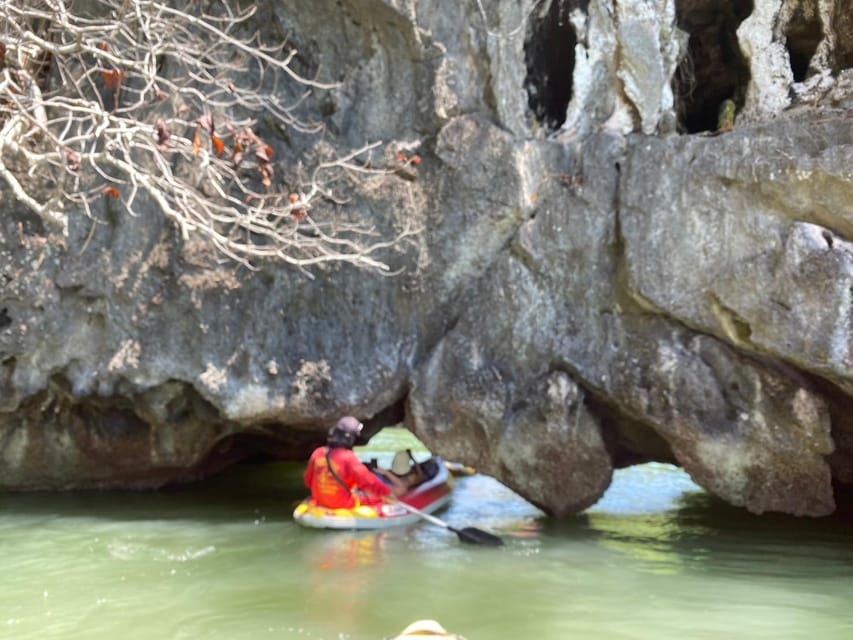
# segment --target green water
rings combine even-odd
[[[460,479],[451,506],[439,515],[453,525],[483,527],[501,535],[507,544],[500,549],[464,545],[449,531],[427,524],[378,533],[323,532],[301,529],[290,519],[293,506],[304,495],[299,464],[247,466],[196,487],[159,493],[0,496],[0,638],[51,640],[247,639],[375,640],[392,635],[416,619],[432,617],[469,640],[538,639],[853,639],[853,522],[842,517],[819,521],[780,517],[752,517],[709,498],[678,470],[665,465],[648,465],[619,472],[611,489],[597,505],[581,516],[555,523],[491,479],[479,475]],[[411,443],[405,431],[385,430],[365,453],[387,460],[396,447]]]

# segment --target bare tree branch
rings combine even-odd
[[[346,191],[369,177],[393,173],[370,161],[380,142],[369,143],[351,152],[319,158],[312,169],[288,189],[280,178],[274,148],[255,132],[260,118],[271,129],[309,134],[322,134],[323,124],[304,115],[305,100],[312,92],[336,87],[301,75],[291,68],[296,52],[285,43],[269,45],[249,29],[255,6],[239,10],[226,2],[187,1],[185,10],[158,0],[88,0],[89,13],[76,8],[84,4],[73,0],[0,0],[0,175],[17,199],[48,223],[67,232],[69,212],[80,211],[90,216],[101,198],[120,200],[129,215],[139,215],[145,203],[153,201],[187,238],[198,233],[223,254],[252,268],[259,260],[277,260],[303,268],[336,260],[386,272],[388,268],[378,256],[382,251],[400,246],[420,230],[404,220],[390,238],[381,238],[371,226],[334,219],[314,219],[319,201],[326,201],[325,213],[346,202]]]

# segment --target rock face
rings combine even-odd
[[[434,0],[313,0],[286,3],[259,17],[261,26],[295,40],[305,69],[327,74],[341,86],[308,102],[327,115],[328,138],[344,148],[381,138],[392,148],[416,149],[424,161],[409,173],[366,180],[353,190],[351,208],[384,230],[404,211],[424,229],[407,250],[384,256],[402,274],[389,278],[343,266],[304,273],[271,263],[254,272],[223,259],[200,241],[182,238],[151,204],[150,215],[131,219],[106,205],[98,222],[77,215],[66,238],[52,235],[6,194],[0,248],[0,484],[3,489],[148,488],[202,477],[249,455],[302,460],[344,412],[363,416],[371,433],[401,420],[436,453],[478,467],[552,515],[565,515],[592,505],[608,487],[614,468],[654,460],[678,463],[705,489],[745,509],[820,516],[835,510],[835,491],[848,492],[853,484],[853,30],[850,0],[499,1],[467,4]],[[725,99],[739,108],[734,131],[717,132],[717,111]],[[305,149],[277,147],[286,162]]]

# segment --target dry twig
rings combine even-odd
[[[81,210],[92,217],[97,199],[119,199],[130,215],[139,215],[150,200],[177,225],[184,237],[199,233],[226,256],[250,266],[268,258],[303,267],[339,260],[381,270],[388,269],[378,256],[382,249],[398,246],[418,230],[404,224],[392,238],[380,239],[374,229],[357,223],[314,219],[317,200],[342,201],[337,187],[350,187],[366,174],[391,173],[370,166],[370,155],[381,143],[370,143],[352,152],[320,162],[295,188],[286,189],[277,175],[273,148],[254,131],[259,117],[276,128],[318,135],[323,125],[302,116],[304,101],[310,92],[334,87],[300,75],[290,66],[297,52],[284,44],[269,46],[248,30],[255,6],[239,11],[225,1],[172,3],[155,0],[91,0],[94,14],[75,13],[71,0],[6,0],[0,4],[0,174],[17,199],[50,224],[67,230],[69,212]],[[281,83],[301,87],[297,99],[287,103]]]

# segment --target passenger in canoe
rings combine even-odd
[[[396,452],[393,458],[390,469],[384,469],[378,466],[375,459],[368,463],[368,467],[375,473],[381,477],[386,484],[390,485],[395,496],[399,497],[426,480],[425,476],[420,464],[417,463],[412,454],[410,449]]]
[[[407,489],[403,483],[390,486],[368,468],[352,450],[363,427],[362,423],[353,416],[344,416],[334,425],[329,432],[326,446],[319,447],[312,453],[304,477],[305,483],[311,490],[312,498],[317,505],[334,509],[338,508],[350,509],[360,505],[375,506],[381,505],[389,495],[401,495]]]

